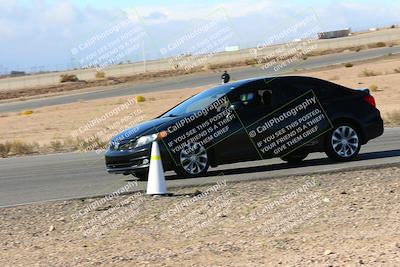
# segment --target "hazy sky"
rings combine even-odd
[[[276,32],[283,27],[296,23],[300,14],[309,13],[315,14],[319,17],[318,26],[321,30],[331,30],[349,27],[356,30],[392,24],[400,24],[400,1],[316,1],[296,0],[292,1],[246,0],[214,1],[210,0],[194,1],[170,0],[143,0],[133,1],[123,0],[117,1],[95,0],[81,1],[75,0],[57,1],[33,0],[35,1],[0,0],[0,71],[15,69],[35,70],[34,66],[44,66],[48,68],[65,67],[72,64],[78,64],[84,54],[75,55],[70,51],[92,37],[103,33],[128,17],[146,31],[146,38],[140,39],[139,43],[145,46],[132,51],[124,60],[140,60],[145,52],[147,58],[161,57],[160,49],[167,46],[186,33],[206,22],[215,9],[225,14],[229,19],[223,23],[234,29],[234,35],[224,45],[238,45],[242,47],[253,45],[263,41],[270,32]],[[111,42],[116,35],[108,35],[100,44]],[[166,55],[180,52],[176,50]]]

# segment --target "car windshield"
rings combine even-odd
[[[199,111],[205,108],[209,105],[225,95],[230,91],[235,88],[231,85],[222,85],[217,87],[206,90],[196,95],[195,95],[181,103],[164,114],[163,113],[162,117],[173,117],[182,115],[188,113]]]

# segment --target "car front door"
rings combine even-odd
[[[219,161],[224,163],[231,162],[262,159],[261,154],[259,153],[248,132],[247,127],[274,111],[275,108],[285,102],[280,92],[278,81],[260,80],[239,88],[228,94],[230,104],[236,119],[234,122],[240,124],[240,130],[233,133],[227,138],[218,144],[217,144],[216,148],[219,159]]]

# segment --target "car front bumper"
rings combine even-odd
[[[146,146],[139,149],[122,151],[108,149],[105,156],[106,169],[108,173],[121,174],[128,174],[133,173],[136,171],[144,170],[149,167],[150,163],[151,146]]]

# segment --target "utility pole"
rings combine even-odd
[[[143,61],[144,73],[148,72],[147,71],[146,66],[146,59],[145,48],[145,44],[143,39],[142,42],[142,53]]]

